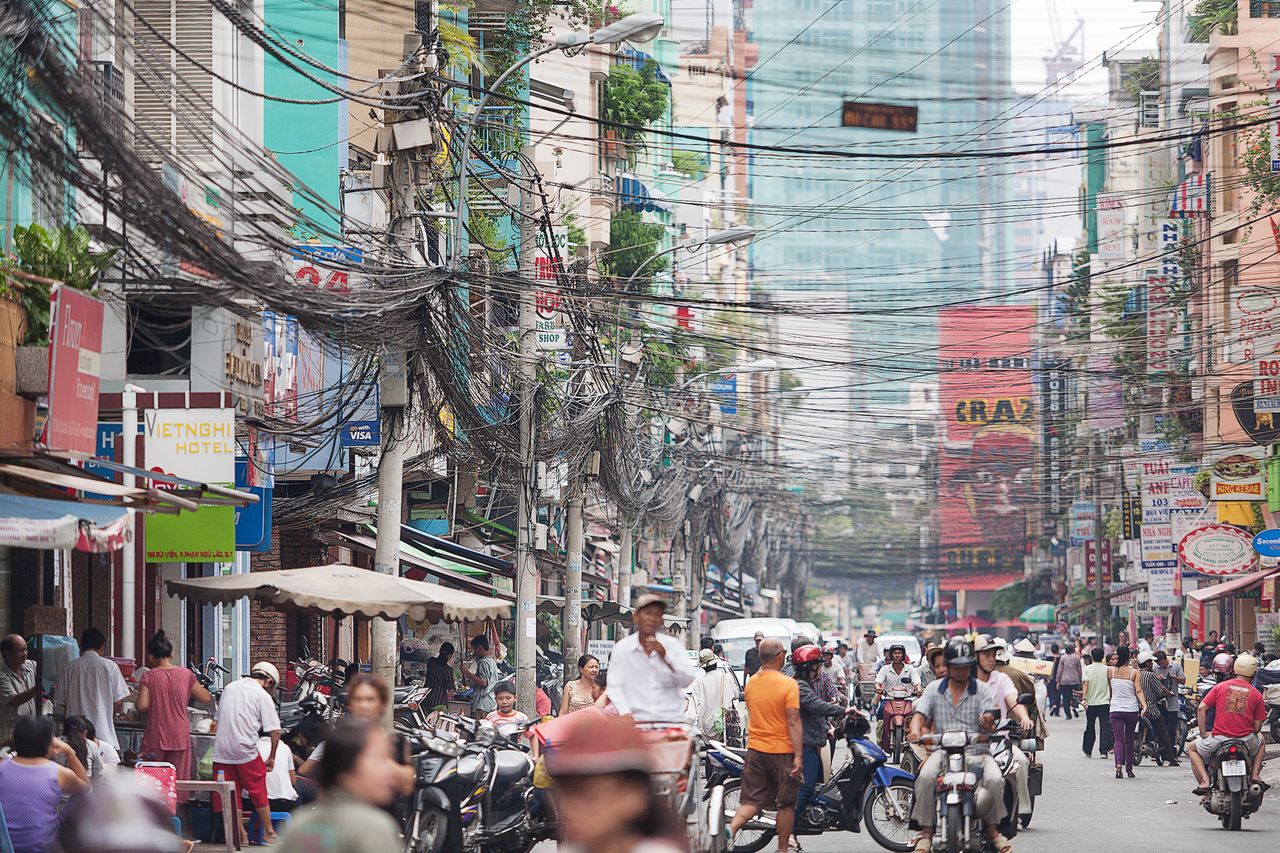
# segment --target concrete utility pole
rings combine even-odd
[[[1102,521],[1101,482],[1103,477],[1101,448],[1099,438],[1095,432],[1091,445],[1093,468],[1092,487],[1094,506],[1093,545],[1094,551],[1096,610],[1096,624],[1098,648],[1102,647],[1105,630],[1106,615],[1110,608],[1109,598],[1103,598],[1106,594],[1106,586],[1104,580],[1102,539],[1104,534]]]
[[[538,575],[534,542],[536,518],[535,471],[535,410],[536,366],[535,295],[529,283],[535,280],[536,235],[535,202],[531,187],[534,148],[525,145],[521,152],[520,208],[518,270],[521,281],[518,315],[520,376],[519,409],[519,477],[517,485],[517,541],[515,562],[517,606],[516,631],[516,683],[520,708],[532,718],[536,712],[536,654]]]
[[[564,600],[563,620],[565,679],[577,678],[577,662],[582,652],[582,566],[583,544],[583,499],[580,486],[575,486],[575,493],[566,504],[566,577],[564,587]]]
[[[381,443],[378,473],[377,535],[374,562],[375,572],[399,576],[400,529],[402,521],[404,443],[407,436],[407,427],[402,416],[408,401],[408,375],[410,368],[404,350],[388,348],[384,351],[380,367]],[[417,175],[410,158],[414,149],[399,145],[392,158],[390,173],[390,217],[393,224],[392,232],[397,238],[397,248],[412,260],[414,251],[420,244],[417,210]],[[373,672],[392,685],[396,684],[397,623],[375,618],[371,624],[371,655]],[[405,36],[404,45],[406,61],[418,53],[422,45],[422,34],[412,33]],[[384,120],[391,125],[402,119],[401,115],[387,115]],[[387,707],[383,721],[390,726],[392,709]],[[420,58],[416,70],[420,72],[425,66]]]
[[[617,590],[617,602],[624,607],[630,607],[632,598],[632,581],[634,569],[634,546],[632,521],[624,517],[622,521],[619,542],[618,564],[619,580]],[[619,630],[615,629],[614,636],[619,636]]]
[[[672,579],[676,600],[676,618],[682,620],[687,619],[689,612],[689,569],[687,563],[688,544],[687,539],[687,530],[688,522],[672,539],[672,546],[674,562]],[[689,634],[688,623],[685,623],[685,640],[687,649],[689,641]]]

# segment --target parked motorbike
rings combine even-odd
[[[533,761],[519,742],[531,723],[503,727],[502,733],[486,722],[452,717],[459,731],[419,732],[410,739],[414,749],[415,788],[403,827],[406,853],[442,853],[446,851],[484,851],[488,853],[526,853],[538,843],[555,837],[556,821],[533,785]],[[457,734],[470,737],[469,743]]]
[[[1254,680],[1254,686],[1262,692],[1267,711],[1266,725],[1273,743],[1280,743],[1280,670],[1265,668],[1258,671]]]
[[[880,748],[890,754],[890,762],[898,766],[902,764],[908,722],[914,710],[914,691],[898,687],[888,692],[882,707],[882,717],[880,741]]]
[[[1245,744],[1242,740],[1233,739],[1223,742],[1215,751],[1206,766],[1211,780],[1211,790],[1203,805],[1207,811],[1219,817],[1224,829],[1235,831],[1240,830],[1242,819],[1247,818],[1260,807],[1263,795],[1263,786],[1249,782],[1249,759]]]
[[[803,814],[797,814],[794,832],[796,836],[808,836],[837,831],[861,832],[863,822],[874,840],[885,849],[902,853],[912,850],[910,820],[914,799],[914,776],[888,764],[888,755],[869,739],[870,725],[866,718],[858,716],[846,724],[844,733],[850,750],[850,760],[819,787]],[[740,786],[745,752],[713,740],[707,754],[708,788],[724,786],[724,813],[727,821],[735,812],[740,800]],[[733,853],[756,853],[771,844],[776,834],[776,823],[773,814],[761,812],[738,833]]]
[[[944,754],[944,770],[936,778],[935,789],[937,822],[932,848],[935,853],[989,853],[993,849],[976,814],[986,811],[991,804],[982,801],[989,794],[978,786],[978,776],[970,767],[967,750],[970,746],[988,743],[995,745],[1008,737],[1009,721],[1005,722],[994,732],[988,734],[954,731],[923,735],[921,741],[935,744]],[[1001,833],[1010,838],[1010,830],[1016,833],[1017,822],[1009,819],[1009,807],[1012,803],[1010,781],[1007,777],[1004,789],[1006,816],[1000,827]],[[1008,762],[1001,771],[1008,769]],[[1006,757],[1012,752],[1005,750]]]

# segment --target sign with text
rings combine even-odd
[[[1173,294],[1173,289],[1168,277],[1154,274],[1147,274],[1147,375],[1152,376],[1163,376],[1171,370],[1172,362],[1173,336],[1178,320],[1177,312],[1171,301]]]
[[[50,449],[93,455],[96,449],[104,310],[104,303],[62,283],[52,288],[50,325],[48,417],[45,423],[42,440]]]
[[[1097,195],[1097,232],[1098,240],[1096,257],[1102,260],[1123,260],[1126,254],[1126,239],[1128,235],[1125,220],[1124,197],[1116,192]]]
[[[1251,534],[1231,525],[1211,524],[1191,531],[1178,542],[1178,556],[1183,565],[1195,572],[1212,575],[1233,575],[1253,571],[1257,562],[1257,555],[1254,551]]]
[[[234,487],[236,446],[234,408],[207,409],[150,409],[143,413],[145,459],[147,469],[214,485]],[[176,515],[152,514],[145,519],[145,553],[147,562],[231,562],[235,557],[235,508],[231,506],[203,506],[193,512],[183,511]]]
[[[1216,501],[1262,501],[1266,499],[1264,458],[1265,450],[1259,446],[1218,451],[1210,456],[1211,469],[1210,490],[1210,499]]]
[[[842,111],[842,126],[912,133],[917,132],[918,108],[911,106],[855,101],[844,101]]]

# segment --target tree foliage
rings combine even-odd
[[[1027,608],[1027,594],[1025,582],[1018,582],[1006,588],[997,590],[993,593],[990,611],[992,620],[1000,620],[1015,619]]]
[[[92,249],[90,234],[82,227],[65,225],[51,231],[33,223],[29,226],[16,226],[13,230],[13,241],[17,258],[0,266],[0,292],[16,294],[28,317],[27,331],[23,343],[30,345],[45,345],[49,343],[50,299],[51,285],[7,274],[5,268],[19,270],[41,278],[59,281],[78,290],[92,291],[102,273],[111,266],[116,250],[97,252]]]
[[[1238,8],[1236,0],[1199,0],[1194,10],[1187,18],[1188,31],[1191,41],[1203,43],[1209,41],[1210,37],[1215,31],[1222,35],[1231,35],[1236,33],[1238,20]]]
[[[645,222],[641,213],[624,210],[613,214],[610,224],[610,238],[609,249],[602,262],[608,274],[623,282],[639,270],[635,282],[637,292],[646,292],[654,276],[668,267],[669,258],[664,256],[645,263],[657,252],[665,227],[658,223]]]
[[[670,86],[659,80],[657,76],[658,64],[652,59],[646,59],[640,71],[628,65],[618,64],[612,66],[604,88],[604,103],[603,118],[610,122],[636,127],[615,128],[620,138],[636,143],[644,138],[644,128],[666,115],[670,95]]]

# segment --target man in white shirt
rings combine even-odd
[[[1018,703],[1018,692],[1011,678],[996,670],[998,646],[985,634],[978,637],[974,645],[978,664],[975,670],[975,677],[989,687],[995,698],[1001,724],[1010,714],[1025,731],[1033,731],[1033,724],[1025,707]],[[1028,784],[1029,760],[1012,739],[1009,744],[1016,764],[1015,780],[1019,814],[1030,814],[1031,805]]]
[[[690,696],[690,711],[696,731],[706,739],[724,741],[729,735],[726,724],[726,716],[734,707],[741,690],[731,668],[717,657],[713,650],[703,649],[699,655],[698,665],[703,672],[692,685]]]
[[[29,659],[29,651],[24,638],[17,634],[10,634],[0,640],[0,654],[3,658],[3,663],[0,667],[0,744],[7,744],[12,736],[17,717],[35,715],[40,692],[36,682],[36,663]]]
[[[666,602],[655,595],[643,595],[637,600],[633,618],[636,631],[617,643],[611,653],[607,688],[608,696],[621,715],[631,715],[637,723],[652,722],[678,723],[686,720],[684,690],[701,674],[689,659],[683,645],[675,638],[661,631]]]
[[[856,653],[856,659],[858,663],[869,664],[874,664],[878,661],[879,654],[876,643],[876,631],[873,629],[867,631],[863,639],[858,642]]]
[[[919,670],[908,663],[905,646],[896,643],[888,649],[889,661],[876,675],[876,689],[877,701],[881,700],[884,694],[898,688],[905,688],[911,690],[913,694],[918,696],[921,691],[921,680]]]
[[[260,819],[266,843],[271,843],[277,838],[270,822],[266,775],[274,768],[281,731],[281,724],[271,694],[278,683],[279,676],[277,668],[269,662],[260,662],[253,667],[250,674],[225,686],[219,701],[216,720],[217,726],[212,754],[214,779],[221,771],[226,781],[233,781],[236,787],[235,802],[229,805],[237,811],[236,825],[240,827],[241,847],[248,846],[248,835],[239,817],[239,802],[246,794]],[[259,732],[264,732],[270,737],[270,750],[264,760],[258,751]],[[214,799],[214,811],[221,811],[219,800]]]
[[[55,702],[65,706],[66,715],[82,715],[93,723],[98,737],[118,750],[119,743],[114,724],[114,713],[119,710],[129,691],[119,666],[101,655],[106,645],[106,636],[97,627],[88,627],[79,639],[80,657],[66,667],[53,688]]]

